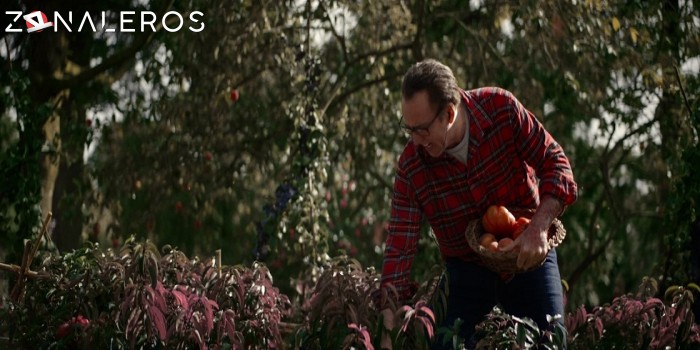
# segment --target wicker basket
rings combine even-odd
[[[471,221],[468,225],[465,233],[467,241],[469,245],[479,257],[484,266],[497,273],[514,273],[525,272],[537,268],[543,264],[544,260],[537,265],[525,270],[518,269],[516,264],[517,262],[518,252],[513,250],[506,252],[493,252],[483,247],[479,243],[479,238],[484,232],[481,217],[480,219]],[[548,231],[549,237],[549,249],[556,247],[564,240],[566,233],[562,223],[557,219],[554,220]],[[531,218],[535,210],[508,209],[516,218],[521,217]]]

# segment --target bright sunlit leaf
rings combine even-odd
[[[620,22],[617,17],[613,17],[612,22],[613,29],[616,31],[618,31],[621,25]]]

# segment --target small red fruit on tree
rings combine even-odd
[[[71,329],[71,325],[67,322],[62,324],[61,324],[57,329],[55,333],[55,337],[57,340],[66,337],[69,333]]]
[[[234,102],[238,101],[239,97],[239,93],[237,89],[235,89],[231,91],[230,96],[231,101]]]

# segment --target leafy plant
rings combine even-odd
[[[413,306],[405,305],[398,309],[396,317],[403,322],[398,332],[401,337],[396,337],[398,348],[402,349],[407,348],[417,348],[419,344],[426,344],[434,338],[436,323],[435,315],[427,304],[425,300],[418,300]]]
[[[19,262],[22,254],[23,240],[31,238],[39,233],[41,218],[40,208],[36,205],[41,199],[41,162],[55,162],[57,155],[55,144],[45,142],[35,136],[41,132],[43,125],[42,121],[52,113],[49,104],[34,104],[31,97],[31,83],[27,72],[8,71],[0,79],[7,88],[0,92],[0,112],[2,135],[3,139],[0,143],[0,229],[0,258],[6,254],[8,261]],[[10,131],[5,116],[5,106],[13,106],[17,115],[15,125],[20,126],[14,132]]]
[[[567,317],[566,325],[570,335],[570,349],[600,349],[623,348],[648,349],[691,349],[700,345],[700,330],[694,322],[694,316],[690,308],[693,300],[692,292],[688,289],[678,286],[669,288],[666,293],[668,304],[653,296],[657,290],[657,283],[654,279],[645,277],[636,295],[628,294],[615,298],[610,304],[594,307],[590,313],[582,306]]]
[[[106,348],[119,349],[134,348],[221,349],[226,348],[267,349],[280,348],[284,345],[279,327],[280,321],[290,315],[290,301],[273,286],[271,274],[263,264],[255,264],[251,267],[235,266],[222,266],[214,259],[189,259],[181,251],[165,246],[162,254],[150,242],[138,243],[130,238],[118,252],[110,249],[105,252],[95,245],[62,255],[48,255],[35,270],[45,272],[46,278],[31,280],[27,283],[26,293],[18,303],[10,303],[0,310],[0,334],[8,334],[10,343],[22,347],[54,349],[71,348]]]
[[[328,267],[322,273],[309,301],[304,306],[305,320],[297,336],[298,347],[305,349],[343,349],[354,347],[369,349],[379,348],[382,336],[386,334],[390,337],[394,348],[418,349],[427,348],[429,339],[433,338],[436,319],[428,304],[431,294],[438,279],[434,278],[424,285],[415,296],[411,305],[399,305],[396,294],[383,291],[380,303],[374,298],[380,294],[379,287],[380,276],[373,268],[363,269],[359,262],[346,256],[340,256],[333,259]],[[388,308],[391,315],[398,325],[393,329],[385,329],[380,310]]]
[[[373,303],[372,296],[378,286],[379,275],[371,269],[365,271],[358,262],[345,256],[341,256],[332,260],[329,267],[323,271],[313,292],[311,298],[303,307],[305,318],[304,325],[299,335],[300,343],[303,348],[316,349],[338,349],[345,343],[346,347],[359,340],[363,342],[370,333],[366,327],[373,326],[371,333],[375,334],[379,331],[377,319],[378,312]],[[360,338],[354,336],[355,332],[361,333]],[[350,334],[354,337],[346,339]]]
[[[479,340],[475,347],[478,349],[526,349],[537,347],[544,349],[563,349],[566,341],[566,331],[562,325],[557,321],[557,317],[547,316],[551,330],[540,330],[535,322],[528,318],[521,318],[504,313],[497,305],[476,328],[477,334]]]
[[[568,342],[568,349],[696,349],[700,344],[700,329],[694,321],[694,316],[691,310],[693,299],[692,289],[698,289],[697,285],[691,284],[687,287],[675,286],[668,289],[665,294],[666,304],[661,300],[654,297],[658,288],[657,282],[651,278],[644,278],[636,295],[628,294],[615,298],[610,304],[594,307],[590,313],[583,306],[568,315],[563,327],[554,317],[548,317],[551,330],[540,330],[532,320],[508,315],[496,306],[477,327],[477,349],[526,349],[535,347],[545,349],[563,349]],[[464,345],[456,340],[452,347],[459,348]]]
[[[453,349],[463,349],[466,340],[459,335],[461,327],[464,322],[461,318],[457,318],[451,326],[447,327],[442,327],[437,331],[438,336],[437,341],[442,341],[443,345],[451,341]]]

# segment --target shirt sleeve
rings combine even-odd
[[[513,111],[513,121],[516,143],[515,147],[520,155],[534,170],[539,180],[539,193],[540,197],[546,194],[550,195],[561,200],[566,207],[570,205],[577,199],[577,185],[574,179],[570,163],[562,148],[530,111],[525,108],[512,94],[508,93],[510,95],[509,102]]]
[[[410,273],[418,245],[420,226],[422,214],[413,194],[413,189],[411,183],[405,173],[399,168],[395,177],[393,195],[391,203],[391,216],[388,227],[388,234],[383,263],[380,290],[392,285],[398,293],[399,301],[404,302],[412,297],[416,289],[416,284],[410,281]]]

